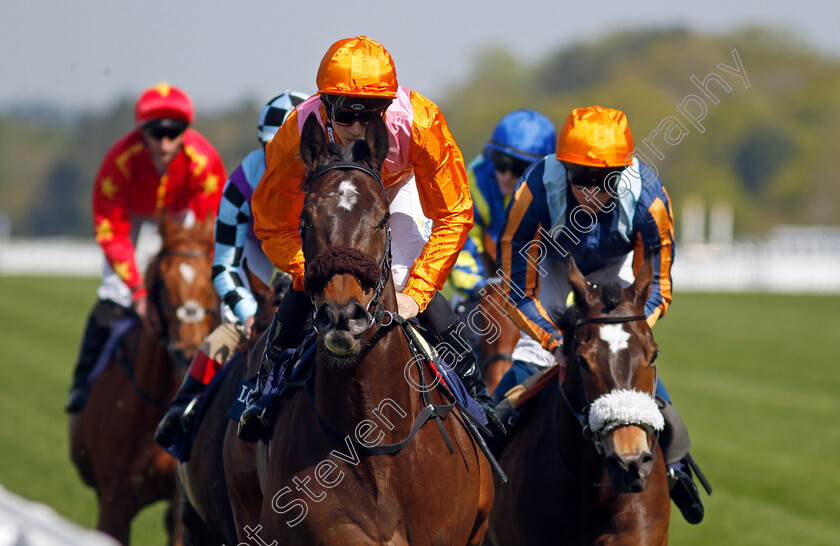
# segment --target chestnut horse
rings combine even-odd
[[[591,287],[570,258],[569,279],[576,303],[560,320],[565,338],[559,353],[559,386],[550,385],[526,404],[518,426],[512,433],[499,461],[509,476],[508,484],[498,490],[487,537],[494,543],[503,545],[562,544],[617,544],[658,545],[667,543],[670,503],[664,460],[656,438],[664,422],[654,401],[657,347],[645,318],[644,308],[653,274],[651,260],[647,261],[631,286],[607,285],[598,289]]]
[[[227,414],[238,392],[240,383],[244,376],[249,353],[261,354],[262,345],[254,351],[254,345],[269,323],[283,294],[276,286],[266,287],[259,278],[248,272],[249,284],[257,302],[257,319],[251,339],[242,349],[248,349],[243,353],[238,353],[225,364],[227,370],[211,399],[205,402],[207,406],[193,438],[190,461],[177,463],[178,483],[183,492],[181,515],[188,543],[216,545],[221,544],[238,544],[231,505],[229,501],[223,463],[223,442],[230,420]]]
[[[374,115],[367,126],[365,140],[355,142],[345,150],[326,143],[325,132],[313,115],[303,125],[300,152],[309,173],[305,182],[305,200],[300,225],[306,268],[306,287],[317,310],[313,321],[318,334],[315,364],[304,388],[291,388],[279,401],[270,447],[258,442],[256,451],[263,505],[234,508],[235,514],[259,514],[259,528],[237,517],[239,540],[245,542],[258,533],[261,541],[288,544],[479,544],[483,538],[494,493],[490,464],[466,428],[465,419],[438,391],[416,388],[405,379],[406,370],[413,371],[412,381],[429,368],[416,366],[398,315],[390,264],[389,203],[378,174],[388,151],[388,132],[382,119]],[[230,493],[232,502],[239,503],[255,494],[241,483]]]
[[[210,279],[214,221],[211,217],[190,226],[172,219],[164,212],[158,222],[163,248],[149,265],[145,281],[148,292],[148,310],[150,319],[160,325],[161,336],[138,323],[134,324],[122,340],[110,362],[94,384],[84,410],[70,419],[70,455],[84,482],[96,490],[98,499],[98,528],[125,544],[129,544],[131,519],[143,508],[157,500],[175,500],[175,461],[154,442],[153,433],[181,382],[185,368],[204,338],[218,322],[218,300]],[[167,515],[167,528],[172,536],[174,525],[171,505]]]

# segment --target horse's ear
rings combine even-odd
[[[376,172],[380,171],[383,163],[388,155],[389,147],[389,137],[387,128],[383,119],[380,116],[372,115],[366,129],[365,140],[370,150],[371,158],[371,166]]]
[[[326,160],[328,156],[325,133],[314,112],[309,115],[304,123],[301,134],[300,151],[301,157],[305,165],[310,171],[315,169]]]
[[[572,256],[570,254],[567,262],[569,283],[574,295],[576,305],[588,307],[592,305],[597,297],[596,293],[590,286],[588,282],[582,273],[578,268]]]
[[[651,252],[645,252],[645,260],[642,267],[636,276],[633,283],[629,287],[625,288],[625,299],[632,301],[635,307],[644,306],[648,298],[650,288],[653,278],[653,257]]]

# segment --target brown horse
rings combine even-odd
[[[502,291],[500,278],[491,278],[482,290],[477,310],[473,312],[473,316],[468,316],[466,321],[468,326],[478,335],[478,350],[479,364],[490,394],[492,395],[497,385],[513,363],[512,356],[513,351],[520,337],[520,330],[509,316],[506,307],[507,298]]]
[[[184,493],[181,508],[181,515],[189,543],[217,545],[222,544],[237,544],[237,538],[233,514],[229,500],[223,462],[223,442],[230,420],[227,414],[239,390],[240,383],[244,376],[249,353],[261,354],[253,349],[276,309],[282,294],[274,291],[276,287],[265,286],[259,278],[248,272],[249,284],[257,302],[257,321],[251,339],[243,349],[249,350],[225,364],[228,368],[212,399],[207,402],[207,407],[195,433],[190,461],[177,463],[178,482]],[[247,446],[252,445],[238,442]]]
[[[120,342],[114,357],[93,386],[84,411],[70,418],[70,455],[84,482],[96,490],[98,499],[98,528],[125,544],[129,543],[131,521],[141,508],[156,501],[175,498],[175,460],[158,447],[153,438],[154,431],[180,384],[185,368],[205,336],[218,323],[217,298],[210,280],[213,219],[208,218],[189,227],[173,220],[165,212],[158,221],[163,247],[149,266],[146,275],[150,320],[160,326],[160,335],[136,323]],[[171,535],[174,527],[170,506],[167,516],[167,527]]]
[[[312,115],[303,126],[300,154],[309,171],[301,220],[303,251],[306,261],[306,286],[317,310],[314,321],[318,337],[314,370],[304,388],[292,389],[280,399],[271,444],[257,443],[257,465],[263,505],[235,508],[235,513],[244,513],[252,519],[236,519],[241,542],[257,535],[268,543],[277,538],[281,544],[480,544],[494,496],[490,465],[464,425],[464,417],[436,390],[420,392],[404,379],[405,370],[412,370],[414,380],[423,368],[415,368],[409,344],[396,316],[396,297],[390,269],[389,205],[378,174],[388,151],[388,135],[383,121],[375,115],[368,124],[365,138],[344,150],[326,144],[324,130]],[[240,483],[230,495],[235,504],[255,495]],[[438,425],[422,426],[430,416]],[[254,524],[253,513],[259,513],[259,529]]]
[[[652,277],[652,263],[645,264],[632,286],[607,285],[598,289],[591,287],[572,261],[569,276],[576,303],[562,319],[564,342],[558,353],[560,388],[549,386],[526,405],[518,427],[514,430],[499,460],[509,476],[509,483],[498,490],[487,537],[497,544],[622,544],[655,545],[667,543],[670,506],[665,465],[655,431],[662,428],[662,418],[654,401],[657,347],[643,313]]]

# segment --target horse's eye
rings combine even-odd
[[[649,361],[649,366],[654,366],[659,356],[659,348],[655,349],[654,350]]]
[[[382,220],[378,226],[378,229],[383,229],[388,225],[390,213],[386,213]]]
[[[576,355],[576,358],[575,356],[577,366],[587,371],[591,372],[591,369],[589,364],[586,358],[581,355]]]
[[[310,217],[307,215],[302,215],[301,218],[301,225],[304,229],[308,229],[312,226],[312,222]]]

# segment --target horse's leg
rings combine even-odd
[[[234,517],[236,532],[240,541],[246,542],[251,539],[245,534],[245,527],[254,528],[260,523],[260,515],[262,508],[263,496],[256,468],[256,452],[255,445],[239,440],[236,434],[237,423],[231,422],[226,433],[224,445],[224,465],[230,503]]]
[[[131,521],[136,514],[136,510],[122,499],[120,494],[115,494],[109,491],[100,491],[99,514],[97,525],[97,529],[113,537],[123,545],[128,546],[130,542],[130,529]]]
[[[186,501],[182,499],[182,493],[180,487],[176,486],[175,490],[164,515],[164,525],[169,538],[169,543],[173,546],[182,546],[188,543],[185,539],[187,532],[182,519],[182,515],[183,505]]]

